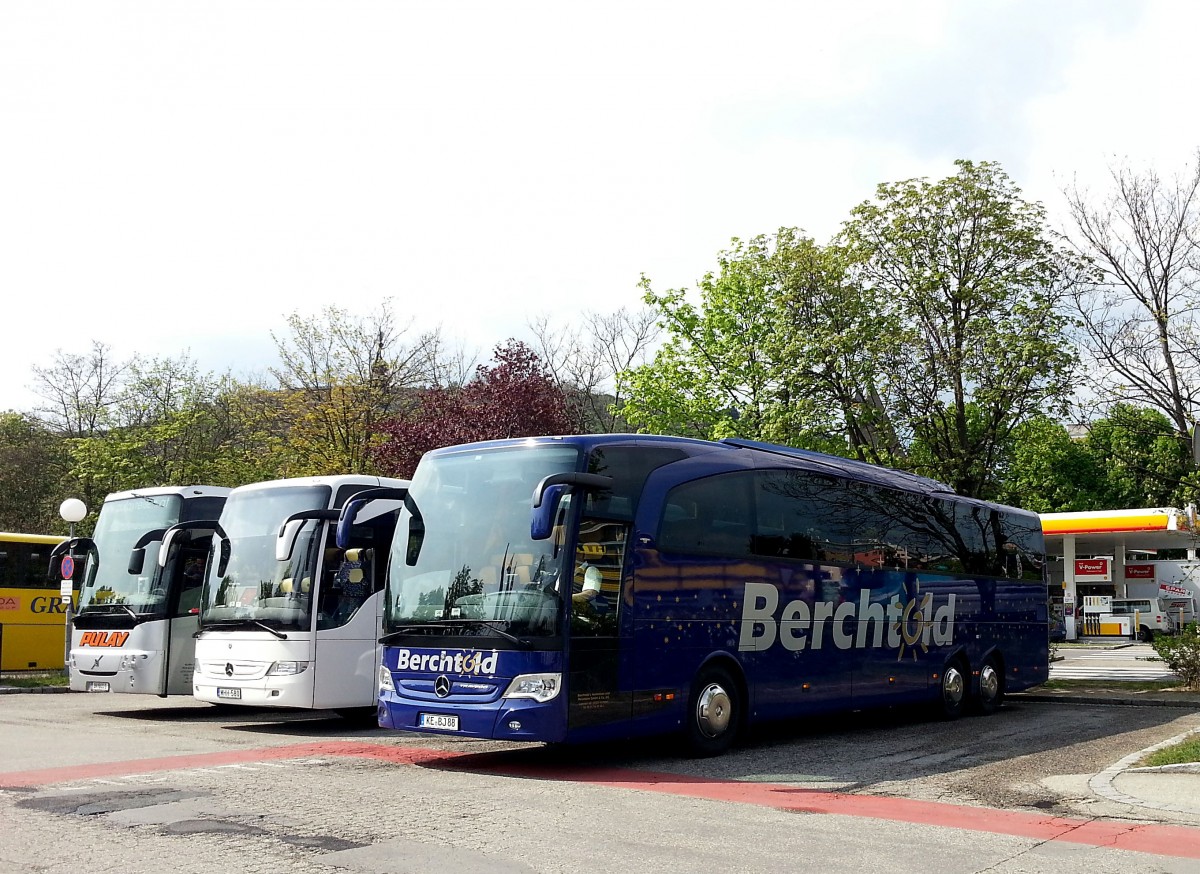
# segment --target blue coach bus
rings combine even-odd
[[[495,441],[445,448],[425,454],[411,482],[393,542],[385,597],[378,711],[380,725],[401,730],[520,741],[579,742],[679,731],[695,755],[723,753],[752,723],[840,709],[928,701],[946,717],[999,708],[1005,693],[1045,682],[1048,666],[1047,588],[1041,525],[1033,513],[958,496],[937,481],[841,458],[748,440],[705,441],[641,435],[595,435]],[[351,501],[342,518],[362,505]]]

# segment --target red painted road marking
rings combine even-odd
[[[317,756],[366,758],[397,764],[453,769],[538,780],[565,781],[612,788],[653,792],[741,804],[751,804],[782,810],[888,820],[1139,852],[1163,856],[1200,859],[1200,829],[1165,825],[1140,825],[1114,821],[1051,817],[1028,813],[879,796],[855,795],[774,784],[741,782],[617,768],[577,767],[522,762],[503,754],[471,754],[343,741],[327,742],[64,767],[22,772],[0,773],[0,788],[30,787],[93,778]]]
[[[417,748],[390,748],[352,742],[335,741],[166,757],[160,758],[79,765],[18,772],[0,773],[0,788],[21,788],[90,779],[172,770],[182,770],[262,761],[299,758],[322,755],[339,757],[358,756],[383,759],[398,764],[416,764],[436,759],[450,758],[457,754]],[[360,751],[359,746],[371,752]]]

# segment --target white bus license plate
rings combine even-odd
[[[110,686],[109,682],[91,681],[86,682],[86,692],[110,692]]]
[[[459,717],[456,715],[451,715],[424,713],[419,713],[419,727],[424,728],[430,728],[455,731],[459,730]]]
[[[218,687],[216,691],[217,693],[217,697],[221,699],[241,699],[241,688],[232,688]]]

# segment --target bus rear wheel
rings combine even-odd
[[[965,707],[968,691],[968,682],[967,673],[960,661],[949,662],[945,667],[940,678],[940,685],[938,705],[938,713],[945,720],[955,719],[961,716]]]
[[[995,655],[991,655],[985,661],[979,671],[978,687],[975,702],[976,708],[979,713],[986,715],[996,712],[1002,704],[1004,693],[1004,679],[1001,667]]]
[[[704,757],[718,755],[729,749],[737,737],[742,717],[742,702],[739,688],[729,671],[721,667],[712,667],[701,670],[693,683],[688,706],[687,742],[692,755]]]

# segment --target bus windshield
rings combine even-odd
[[[297,512],[328,507],[332,492],[328,486],[293,486],[231,493],[219,520],[230,541],[229,561],[224,573],[217,577],[218,568],[214,562],[202,596],[201,626],[241,624],[264,625],[273,629],[308,630],[310,623],[313,582],[321,568],[322,556],[320,552],[324,523],[313,520],[307,521],[298,536],[290,560],[282,562],[275,560],[275,547],[280,527],[286,518]]]
[[[180,518],[182,499],[179,495],[134,496],[104,503],[93,535],[96,551],[89,559],[84,583],[79,596],[79,613],[100,612],[131,612],[138,615],[165,615],[168,607],[168,593],[155,561],[146,561],[142,573],[130,575],[127,571],[130,553],[141,536],[148,531],[165,528],[177,522]],[[147,555],[156,555],[158,540],[147,546]]]
[[[551,637],[558,634],[560,613],[559,574],[563,560],[562,521],[570,507],[569,496],[562,501],[552,537],[537,542],[530,537],[532,496],[535,485],[547,475],[577,470],[578,450],[570,446],[529,445],[426,456],[416,470],[397,528],[390,557],[384,633],[418,631],[487,636]]]

